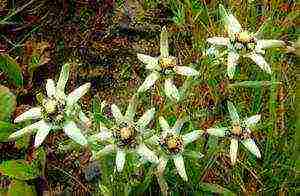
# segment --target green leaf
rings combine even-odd
[[[97,97],[95,97],[92,102],[92,108],[94,119],[97,124],[102,123],[107,124],[111,124],[111,123],[103,114],[103,110],[106,105],[105,101],[101,102],[99,98]]]
[[[7,122],[0,121],[0,142],[5,141],[6,141],[9,136],[13,131],[14,133],[14,129],[13,125]]]
[[[231,195],[235,195],[234,193],[227,189],[222,187],[222,186],[215,184],[205,183],[201,183],[200,186],[201,187],[203,191],[205,191],[213,193],[217,193],[222,194],[227,196]]]
[[[41,58],[40,56],[35,54],[36,55],[32,55],[31,60],[29,63],[28,67],[28,71],[31,77],[33,77],[33,74],[37,68],[41,66]]]
[[[99,183],[99,187],[101,194],[101,195],[106,196],[112,196],[113,195],[112,192],[107,188],[109,187],[104,186],[106,185],[100,184]]]
[[[20,67],[17,63],[13,58],[6,54],[0,54],[0,70],[1,70],[6,73],[10,81],[14,83],[15,85],[19,87],[23,85],[23,80],[22,71]]]
[[[245,81],[241,82],[238,82],[233,84],[229,84],[229,87],[244,87],[257,88],[270,86],[276,84],[281,84],[281,82],[264,81],[263,81]]]
[[[15,109],[16,104],[16,100],[15,95],[10,92],[8,88],[5,87],[0,85],[0,121],[9,121],[10,117],[12,113]]]
[[[4,195],[11,196],[20,196],[18,195],[30,196],[37,195],[36,191],[34,186],[29,186],[26,182],[22,181],[15,180],[11,182],[10,188],[6,189],[0,189],[0,194],[6,196]]]
[[[0,172],[14,179],[23,180],[28,180],[33,179],[39,176],[40,174],[39,168],[38,170],[35,165],[31,164],[29,164],[23,160],[8,160],[10,161],[5,161],[0,164]]]
[[[228,15],[228,14],[226,10],[222,4],[220,4],[219,7],[219,12],[222,20],[223,19],[224,21],[224,17],[225,19]]]

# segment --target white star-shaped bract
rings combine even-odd
[[[207,132],[211,135],[213,135],[219,137],[223,137],[228,134],[226,134],[227,130],[230,130],[231,143],[230,146],[230,156],[232,164],[235,164],[237,157],[238,143],[239,141],[253,154],[258,158],[261,158],[261,154],[260,151],[255,143],[255,141],[250,137],[251,132],[250,128],[254,125],[260,120],[261,116],[262,115],[255,115],[245,119],[241,121],[235,107],[234,106],[232,102],[228,101],[227,103],[228,109],[232,122],[232,126],[229,128],[225,127],[217,128],[213,128],[207,129]]]
[[[180,96],[177,88],[173,83],[172,74],[175,73],[182,75],[189,76],[194,76],[200,73],[194,69],[190,67],[184,66],[178,66],[177,61],[175,57],[169,55],[168,33],[165,26],[163,28],[160,37],[160,57],[154,57],[147,55],[141,54],[137,54],[138,59],[142,61],[142,62],[146,64],[146,68],[152,72],[146,78],[142,85],[139,87],[138,92],[143,92],[147,90],[154,85],[157,80],[162,77],[166,77],[164,85],[164,89],[166,96],[177,101],[179,100]]]
[[[76,102],[88,91],[90,87],[90,83],[86,83],[73,91],[68,95],[64,93],[66,84],[69,76],[69,64],[65,64],[62,69],[59,79],[56,86],[52,79],[47,79],[46,85],[46,89],[47,97],[43,99],[41,106],[35,107],[32,108],[15,118],[14,122],[17,123],[29,120],[40,120],[10,135],[8,139],[14,139],[31,132],[36,131],[36,134],[34,143],[34,147],[39,147],[51,130],[63,129],[66,135],[67,135],[76,142],[82,145],[86,145],[87,141],[76,124],[79,123],[86,125],[90,123],[90,121],[82,111],[80,107]]]
[[[116,152],[116,167],[118,172],[122,171],[124,167],[127,153],[136,153],[141,156],[144,160],[149,161],[153,163],[158,163],[158,159],[154,152],[149,149],[144,142],[144,138],[150,131],[147,126],[153,118],[155,113],[155,109],[154,108],[147,110],[137,122],[134,122],[135,110],[135,105],[133,101],[131,101],[127,108],[125,115],[123,115],[118,107],[114,103],[111,107],[112,113],[115,119],[115,123],[112,128],[108,129],[106,126],[101,123],[100,132],[92,137],[100,141],[109,143],[101,150],[95,153],[93,157],[95,160],[107,154],[112,152]]]
[[[151,140],[156,144],[160,146],[162,152],[159,157],[159,163],[157,169],[159,176],[163,176],[164,171],[167,163],[170,159],[174,161],[175,166],[178,173],[182,178],[183,180],[188,181],[188,178],[186,173],[183,155],[184,150],[185,146],[192,142],[196,140],[203,134],[203,130],[195,130],[189,133],[182,135],[180,132],[185,121],[185,120],[181,119],[177,120],[173,127],[170,127],[167,121],[163,117],[159,117],[159,123],[162,130],[161,134],[153,136]]]
[[[270,74],[272,72],[270,67],[268,63],[267,63],[262,55],[265,53],[265,49],[275,47],[280,47],[285,45],[284,41],[279,40],[267,39],[258,39],[258,32],[254,34],[247,31],[243,29],[241,25],[234,15],[227,13],[225,9],[221,6],[224,13],[224,17],[225,27],[227,29],[228,37],[212,37],[207,39],[208,42],[215,45],[226,46],[228,50],[227,65],[227,73],[230,79],[232,79],[234,75],[236,66],[237,66],[240,56],[246,57],[251,59],[263,70]]]

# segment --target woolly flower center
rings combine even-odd
[[[160,144],[165,151],[169,154],[176,154],[180,153],[183,149],[183,141],[181,137],[177,134],[173,134],[169,133],[164,137],[161,137],[160,140]]]
[[[160,67],[164,70],[164,69],[168,70],[166,69],[173,69],[176,65],[176,58],[171,56],[167,57],[162,57],[159,59],[159,63]]]
[[[233,137],[239,138],[240,139],[244,139],[249,137],[249,130],[247,129],[249,129],[243,122],[242,124],[234,123],[232,126],[231,130]]]
[[[44,99],[42,104],[43,114],[44,120],[45,120],[53,124],[59,125],[57,124],[59,124],[63,121],[64,117],[64,104],[61,103],[54,98],[46,98],[48,99]]]
[[[45,101],[44,106],[45,111],[49,114],[52,114],[56,112],[57,110],[57,106],[58,104],[56,100],[52,99],[51,99],[47,101]]]
[[[235,38],[233,42],[234,45],[237,50],[248,52],[254,50],[257,41],[255,37],[250,33],[246,31],[241,31],[243,32],[237,33],[235,34]]]
[[[133,125],[129,125],[126,123],[122,124],[116,129],[116,130],[114,135],[117,142],[117,145],[121,148],[135,148],[137,144],[137,137],[138,133],[134,126]]]

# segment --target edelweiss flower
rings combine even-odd
[[[238,60],[240,56],[246,57],[251,59],[263,70],[270,74],[271,74],[271,69],[268,63],[267,63],[262,55],[265,53],[264,49],[274,47],[278,47],[286,45],[283,41],[278,40],[274,40],[258,39],[257,33],[253,34],[248,32],[249,31],[243,29],[237,19],[231,14],[227,14],[225,9],[222,6],[225,17],[225,27],[227,30],[229,37],[216,37],[208,38],[207,41],[212,44],[224,46],[227,46],[228,50],[227,65],[227,73],[230,79],[233,78],[236,66],[238,64]]]
[[[177,59],[174,57],[169,55],[168,35],[167,31],[165,27],[163,27],[160,37],[160,57],[152,57],[148,55],[141,54],[137,54],[138,59],[142,61],[142,62],[146,64],[146,69],[148,69],[152,72],[145,80],[143,84],[139,87],[138,92],[143,92],[147,90],[154,85],[156,81],[161,77],[167,77],[165,80],[164,89],[166,96],[172,99],[179,100],[179,93],[170,76],[175,73],[187,76],[194,76],[199,74],[199,72],[192,68],[185,66],[177,66]]]
[[[235,164],[237,157],[238,143],[239,141],[253,154],[258,158],[260,158],[261,154],[253,139],[251,139],[250,133],[251,135],[250,127],[254,125],[259,121],[261,116],[259,115],[255,115],[245,119],[245,120],[241,121],[237,112],[236,109],[232,103],[228,101],[227,104],[230,115],[232,122],[232,127],[228,129],[230,129],[231,144],[230,145],[230,156],[232,164]],[[212,135],[220,137],[224,137],[228,128],[221,127],[223,128],[212,128],[207,130],[208,133]]]
[[[52,79],[47,79],[46,86],[47,97],[43,99],[41,106],[36,107],[32,108],[24,113],[17,117],[14,121],[16,123],[24,121],[31,119],[35,120],[40,119],[39,121],[24,128],[10,135],[9,139],[17,138],[24,134],[32,132],[37,130],[35,138],[34,146],[37,147],[42,143],[47,136],[50,130],[54,130],[63,128],[64,132],[72,139],[78,143],[82,145],[86,145],[87,141],[81,133],[80,129],[77,127],[75,122],[78,120],[84,124],[90,123],[89,119],[85,115],[82,111],[80,107],[76,102],[88,91],[90,87],[90,83],[85,84],[76,89],[66,96],[64,92],[65,88],[69,75],[69,65],[65,64],[62,69],[58,82],[56,86]]]
[[[158,163],[158,159],[156,155],[143,143],[143,138],[149,131],[146,127],[150,122],[153,118],[155,113],[155,109],[153,108],[145,112],[141,118],[136,122],[134,122],[135,110],[134,104],[130,103],[127,108],[125,115],[123,116],[121,112],[117,106],[113,104],[111,108],[113,115],[117,123],[110,129],[106,128],[103,124],[100,128],[100,133],[93,137],[97,138],[101,141],[108,141],[110,144],[107,145],[101,150],[94,155],[94,159],[115,151],[116,151],[116,163],[117,171],[120,172],[122,171],[125,163],[126,158],[126,154],[133,152],[139,154],[142,158],[146,160],[154,163]]]
[[[174,126],[171,128],[166,120],[162,117],[160,117],[159,122],[162,129],[162,133],[158,136],[154,136],[153,139],[160,146],[162,150],[162,154],[159,158],[158,171],[158,175],[162,176],[168,161],[171,159],[173,160],[178,173],[183,179],[183,180],[188,181],[188,179],[185,168],[183,157],[182,155],[184,151],[185,146],[199,138],[203,132],[202,130],[196,130],[191,132],[184,135],[180,134],[180,130],[185,122],[184,120],[177,120]]]

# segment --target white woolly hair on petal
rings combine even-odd
[[[261,158],[261,154],[259,149],[255,143],[253,139],[248,138],[248,139],[243,140],[242,143],[248,150],[258,158]]]
[[[54,81],[51,79],[47,79],[46,84],[46,88],[47,96],[50,97],[54,97],[56,94],[56,89]]]
[[[192,142],[193,142],[199,138],[200,138],[200,137],[203,133],[203,131],[201,130],[197,130],[193,131],[182,136],[184,137],[182,137],[184,145],[186,145]]]
[[[174,163],[178,173],[182,178],[183,180],[188,181],[188,178],[186,173],[184,161],[182,155],[175,155],[177,156],[173,156]]]
[[[149,149],[145,144],[140,144],[137,148],[137,153],[144,159],[153,163],[157,164],[159,161],[157,157],[154,152]]]
[[[244,56],[248,57],[254,61],[261,69],[265,71],[269,74],[273,73],[272,72],[270,65],[266,62],[263,56],[257,53],[253,53],[255,52],[251,53]]]
[[[126,158],[126,154],[124,150],[119,149],[117,150],[116,159],[116,164],[117,170],[118,172],[122,172],[123,169],[125,164]]]
[[[261,115],[259,114],[257,115],[256,115],[246,118],[245,121],[244,121],[247,126],[252,126],[259,122],[260,118],[261,120]]]
[[[18,123],[24,121],[32,119],[32,120],[41,118],[42,116],[42,109],[39,107],[36,107],[32,108],[15,118],[14,123]]]
[[[225,20],[226,24],[226,27],[229,35],[232,35],[238,33],[242,31],[242,29],[241,25],[237,19],[233,14],[229,14],[229,16],[228,14]]]
[[[142,84],[138,89],[138,93],[144,92],[151,88],[159,78],[160,77],[159,73],[155,72],[152,72],[151,74],[147,76],[145,80]]]
[[[165,25],[162,29],[160,36],[160,53],[161,57],[164,57],[165,58],[169,56],[169,50],[168,37],[168,33],[166,28]]]
[[[174,85],[172,79],[166,79],[165,82],[164,88],[166,96],[170,99],[172,100],[179,101],[180,97],[177,87]]]
[[[74,121],[69,121],[65,123],[64,127],[64,131],[68,137],[69,137],[79,144],[83,146],[87,145],[87,141],[83,134],[82,134],[80,130],[76,125]]]
[[[229,38],[221,37],[210,37],[212,38],[207,38],[207,42],[208,42],[215,45],[227,46],[229,43]]]
[[[152,109],[147,110],[137,122],[137,125],[142,128],[145,128],[150,122],[154,117],[155,112],[155,108],[150,108]]]
[[[51,126],[51,125],[45,122],[44,122],[42,123],[41,123],[36,134],[34,143],[34,147],[36,148],[40,146],[45,139],[49,133],[52,127]]]
[[[92,158],[92,160],[95,160],[101,158],[101,157],[113,152],[115,150],[116,146],[112,144],[108,144],[110,145],[107,145],[102,149],[99,151],[95,153],[93,153]]]
[[[236,108],[235,107],[232,102],[228,101],[227,102],[227,106],[230,116],[231,119],[233,123],[238,123],[240,122],[239,115],[237,112]]]
[[[167,121],[166,121],[164,117],[160,116],[159,118],[159,122],[160,126],[161,127],[163,131],[170,131],[170,127]]]
[[[71,106],[75,104],[84,94],[86,94],[89,89],[90,89],[91,85],[90,83],[85,83],[85,84],[79,87],[70,93],[67,97],[67,105]]]
[[[69,77],[70,67],[71,65],[69,63],[65,63],[62,67],[58,82],[57,83],[57,90],[64,92],[65,91],[65,87]]]
[[[126,120],[122,114],[118,106],[114,104],[112,106],[111,104],[111,109],[113,116],[118,124],[122,123],[122,122],[126,121]]]
[[[20,130],[17,131],[11,134],[8,138],[9,139],[14,139],[20,137],[25,134],[29,133],[38,129],[39,129],[39,128],[43,123],[44,125],[44,121],[42,120],[39,121],[35,123],[25,127]]]
[[[199,72],[194,69],[190,67],[184,66],[175,66],[174,69],[177,74],[188,76],[194,76],[199,75]]]
[[[228,128],[223,127],[221,128],[211,128],[207,129],[207,133],[214,136],[220,137],[224,137],[225,135],[226,130],[228,130]]]
[[[229,78],[232,79],[234,76],[235,70],[238,63],[239,55],[239,54],[234,51],[230,51],[228,54],[227,61],[227,73]]]
[[[258,40],[257,42],[256,49],[260,50],[263,49],[277,47],[281,47],[285,45],[285,42],[280,40],[266,40],[262,39],[264,40]]]
[[[166,157],[162,155],[162,156],[159,157],[159,162],[157,168],[158,173],[161,175],[163,175],[165,168],[169,159],[167,158],[169,157]]]
[[[230,150],[230,157],[232,165],[234,165],[236,162],[237,157],[238,145],[238,140],[236,139],[231,139]]]
[[[146,69],[152,70],[156,69],[155,70],[159,69],[158,70],[160,69],[159,62],[159,58],[157,57],[152,57],[148,55],[142,54],[137,54],[138,59],[144,63],[146,64]]]

